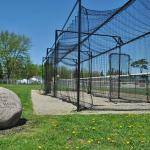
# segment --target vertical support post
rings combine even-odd
[[[92,57],[92,52],[90,52],[91,54],[91,63],[90,76],[91,79],[90,84],[90,94],[92,94],[92,74],[93,76],[92,71],[92,64],[93,58],[92,60],[93,55]]]
[[[138,85],[137,80],[137,79],[136,75],[133,75],[135,82],[135,91],[134,91],[136,95],[137,88],[137,83]]]
[[[118,100],[120,97],[120,93],[121,85],[120,81],[121,83],[121,46],[119,44],[119,70],[118,83]]]
[[[110,71],[109,76],[110,76],[109,79],[109,85],[110,83],[109,92],[109,100],[111,103],[112,99],[112,79],[111,74],[112,70],[111,63],[111,53],[109,56],[109,73]]]
[[[42,79],[41,90],[43,90],[44,78],[44,70],[43,69],[44,57],[42,59]],[[44,84],[44,86],[45,86],[45,85]]]
[[[77,59],[78,63],[77,76],[77,111],[80,111],[80,58],[81,44],[80,46],[81,40],[81,0],[78,0],[78,61]]]
[[[57,76],[57,54],[58,56],[57,49],[57,41],[58,37],[57,30],[55,32],[55,43],[54,56],[54,85],[53,89],[54,93],[53,91],[53,96],[56,97],[57,95],[57,82],[56,84]]]
[[[89,73],[90,77],[89,75],[88,88],[88,94],[91,94],[92,92],[92,52],[90,50],[89,55]]]
[[[48,85],[49,93],[51,93],[51,64],[50,59],[52,58],[48,57],[48,65],[49,63],[48,68],[48,72],[49,70],[48,75]]]
[[[131,59],[129,54],[128,57],[129,58],[128,61],[128,74],[130,77],[130,68],[131,64],[130,63]]]
[[[122,39],[120,38],[122,37],[118,37],[118,42],[117,42],[119,45],[119,70],[118,83],[118,100],[120,98],[121,84],[121,47],[123,43]]]
[[[44,68],[45,66],[45,88],[44,86],[45,90],[45,94],[48,94],[49,92],[49,57],[46,57],[46,60]]]
[[[148,75],[146,75],[146,91],[147,99],[147,103],[149,103],[150,102],[149,99],[149,82]]]

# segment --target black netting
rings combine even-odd
[[[78,34],[79,19],[78,12],[69,25],[58,32],[55,43],[54,51],[48,56],[53,59],[53,74],[54,78],[57,82],[57,91],[59,96],[73,103],[77,103],[77,83],[78,79],[77,73],[80,65],[80,106],[96,108],[101,104],[101,97],[112,99],[121,99],[127,102],[128,100],[141,102],[150,101],[150,91],[149,87],[150,77],[150,55],[149,51],[150,43],[150,5],[150,0],[130,0],[123,6],[119,8],[105,11],[91,10],[83,6],[81,8],[81,32]],[[78,47],[80,44],[80,61],[79,58]],[[78,37],[80,35],[81,39],[79,44]]]

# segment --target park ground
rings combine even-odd
[[[0,132],[0,150],[36,150],[40,149],[47,150],[63,150],[67,149],[71,150],[78,149],[84,150],[115,149],[132,149],[139,150],[141,149],[148,150],[150,146],[150,114],[126,114],[90,115],[80,115],[82,114],[51,116],[38,116],[34,114],[32,109],[31,94],[31,90],[35,89],[36,90],[41,88],[37,85],[0,85],[14,91],[20,98],[23,106],[23,111],[22,118],[27,120],[26,124],[13,128],[14,129],[2,130]]]

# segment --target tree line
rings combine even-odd
[[[29,51],[31,47],[31,42],[29,38],[24,35],[20,35],[15,33],[11,33],[7,31],[1,31],[0,34],[0,79],[8,79],[6,80],[12,79],[12,80],[16,79],[20,79],[24,78],[28,79],[33,76],[41,76],[41,65],[37,65],[32,63],[29,53]]]
[[[89,76],[95,77],[115,75],[125,75],[130,74],[130,69],[131,67],[135,68],[141,72],[139,73],[144,73],[142,72],[147,71],[148,73],[148,69],[149,63],[147,59],[141,58],[143,59],[139,59],[134,61],[129,65],[127,69],[123,69],[121,68],[120,72],[119,69],[119,65],[115,68],[111,68],[111,70],[107,70],[107,72],[101,71],[90,71],[86,69],[81,69],[80,76],[82,78],[91,77]],[[60,66],[62,67],[58,67],[58,72],[59,78],[69,79],[70,78],[76,78],[77,76],[77,71],[76,69],[72,70],[64,66]],[[51,71],[52,73],[52,69],[51,67]]]

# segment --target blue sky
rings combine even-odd
[[[10,32],[14,32],[20,34],[24,34],[30,38],[32,42],[32,48],[30,49],[30,53],[32,61],[37,64],[41,64],[42,56],[45,56],[46,48],[51,46],[52,45],[54,41],[54,37],[55,29],[61,29],[66,19],[76,0],[0,0],[0,31],[4,30],[8,30]],[[103,10],[115,8],[122,6],[128,0],[82,0],[85,7],[92,9]]]

